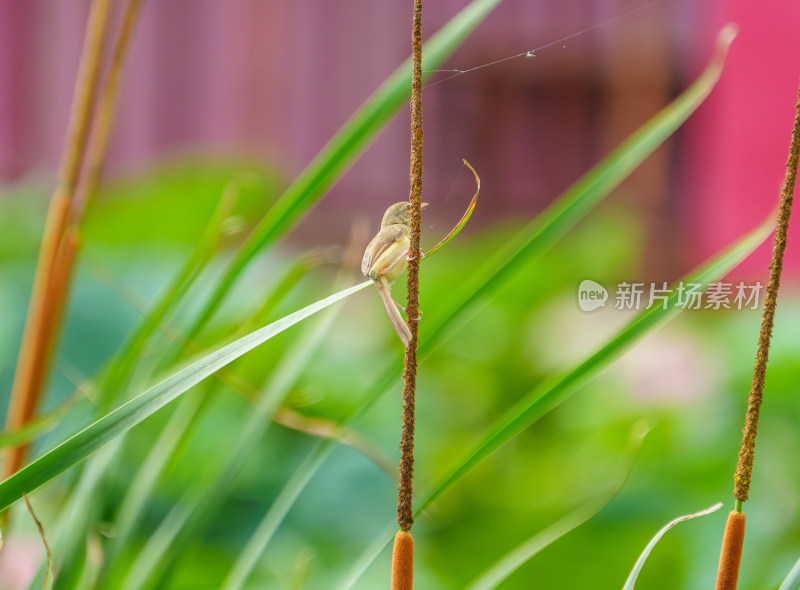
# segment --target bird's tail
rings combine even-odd
[[[407,346],[412,336],[409,328],[396,306],[391,296],[388,284],[384,278],[379,278],[375,283],[389,318],[396,332],[405,346]]]

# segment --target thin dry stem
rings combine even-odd
[[[43,585],[44,590],[49,587],[50,577],[52,576],[53,568],[53,563],[51,550],[47,540],[43,526],[37,517],[29,500],[26,494],[23,494],[23,498],[29,512],[37,528],[46,551],[46,573]]]
[[[336,440],[354,449],[376,464],[379,468],[391,477],[396,476],[396,470],[394,462],[366,437],[362,436],[354,430],[342,426],[333,421],[325,419],[305,416],[289,408],[276,409],[272,418],[274,422],[290,429],[323,439]]]
[[[742,503],[748,499],[751,480],[760,407],[762,403],[768,357],[783,263],[787,242],[788,227],[800,157],[800,90],[799,90],[789,156],[779,209],[777,225],[775,234],[769,280],[766,291],[762,321],[758,342],[758,348],[738,462],[734,478],[735,482],[734,497]]]
[[[409,531],[413,524],[413,512],[412,501],[413,483],[415,404],[418,332],[419,302],[419,261],[421,226],[422,181],[423,165],[422,82],[422,37],[421,32],[422,10],[422,0],[415,0],[412,36],[411,140],[410,190],[410,259],[408,263],[408,278],[407,285],[408,297],[406,311],[412,337],[406,348],[403,376],[404,384],[398,494],[398,523],[402,531]]]

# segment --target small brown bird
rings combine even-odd
[[[406,267],[410,240],[409,201],[403,201],[391,205],[386,211],[383,217],[380,230],[367,246],[362,262],[362,273],[375,282],[387,313],[394,328],[404,345],[407,345],[411,338],[411,332],[398,310],[390,294],[390,286]],[[422,203],[422,208],[426,207],[428,203]]]

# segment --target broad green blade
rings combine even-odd
[[[228,266],[213,293],[187,335],[183,348],[198,335],[213,315],[239,275],[257,253],[289,231],[338,179],[364,150],[369,143],[406,103],[410,95],[411,83],[411,62],[410,57],[388,78],[344,125],[293,183],[289,187],[255,229]],[[422,48],[427,72],[439,67],[444,61],[501,0],[474,0],[438,31]]]
[[[635,583],[647,559],[655,546],[668,531],[679,523],[713,513],[722,507],[723,503],[718,503],[713,506],[705,510],[679,517],[671,521],[657,532],[640,555],[622,590],[634,590]]]
[[[800,559],[798,559],[787,577],[783,582],[778,590],[800,590]]]
[[[28,493],[80,462],[107,443],[141,422],[189,389],[221,368],[293,325],[373,283],[367,280],[310,305],[214,351],[167,378],[162,382],[134,398],[59,445],[0,484],[0,510],[4,510],[20,498],[23,493]]]
[[[641,313],[637,318],[594,354],[571,371],[559,377],[548,380],[535,389],[518,403],[461,460],[450,472],[439,480],[417,503],[416,516],[465,475],[494,452],[577,391],[586,382],[609,364],[634,343],[682,311],[680,307],[674,307],[679,293],[675,293],[667,300],[666,307],[654,307]],[[706,285],[722,278],[765,241],[772,231],[774,223],[770,218],[689,277],[682,279],[683,283],[697,283]],[[342,586],[348,588],[352,586],[361,572],[357,572]],[[391,535],[385,535],[373,543],[370,548],[380,541],[385,545],[391,541]]]

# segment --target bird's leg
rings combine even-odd
[[[404,252],[389,265],[381,274],[385,274],[389,272],[398,262],[402,260],[404,256],[407,256],[408,252],[408,250]]]
[[[381,274],[385,274],[389,272],[393,267],[405,257],[407,261],[416,259],[414,257],[410,257],[407,249],[387,267]],[[426,257],[424,253],[420,248],[419,253],[420,260]]]
[[[396,301],[394,301],[395,305],[407,315],[408,315],[406,308]],[[421,310],[418,310],[418,315],[416,318],[412,318],[412,321],[421,321],[423,313]]]

